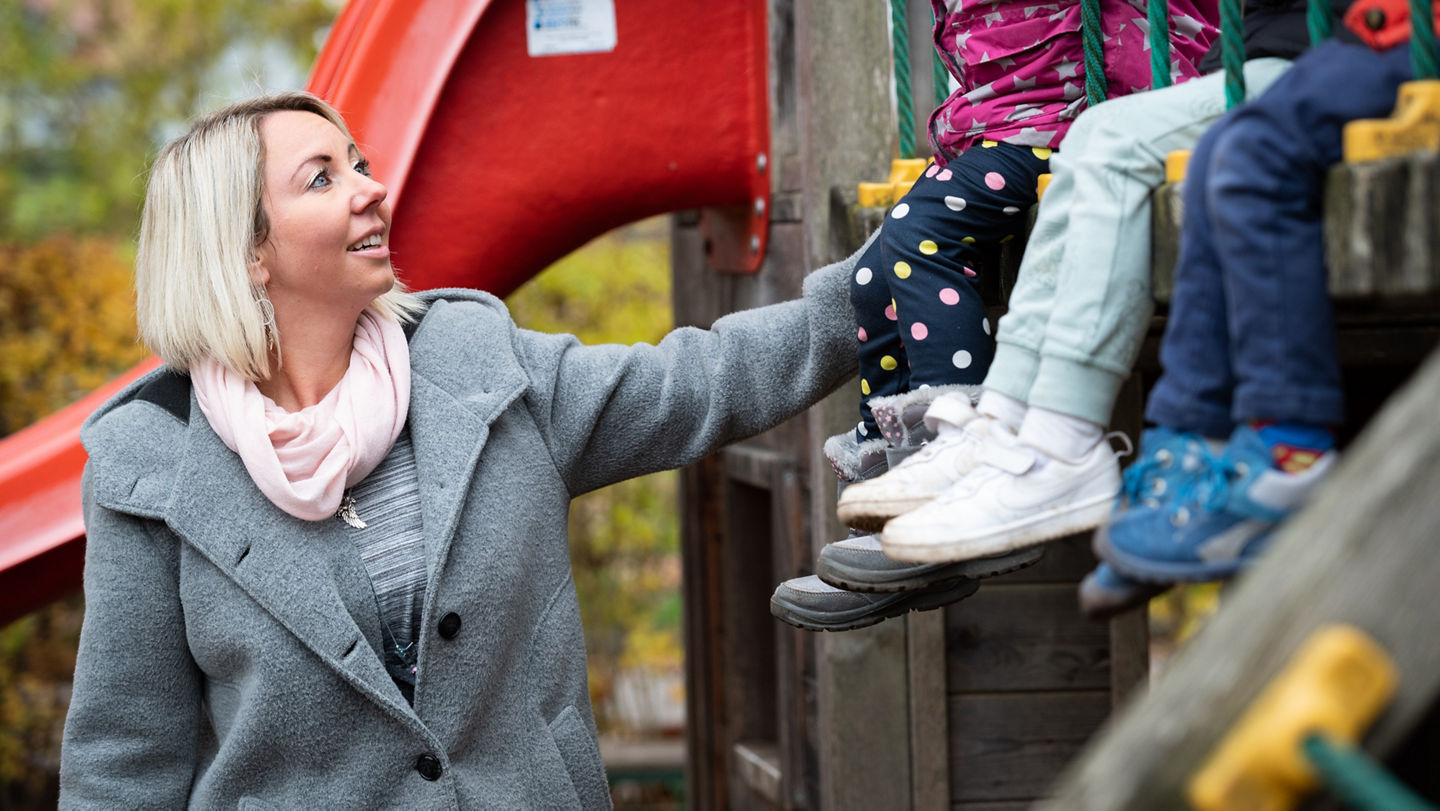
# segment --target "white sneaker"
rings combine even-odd
[[[1116,451],[1104,439],[1078,460],[1070,461],[1044,455],[1004,432],[991,432],[977,454],[983,464],[925,506],[887,522],[881,535],[884,554],[898,561],[931,562],[968,560],[1000,554],[1094,528],[1107,518],[1121,481]]]
[[[936,437],[881,476],[847,486],[841,494],[837,506],[837,516],[847,526],[870,532],[879,531],[890,519],[921,507],[946,490],[979,465],[977,452],[986,436],[996,432],[1008,433],[1008,429],[997,421],[978,415],[965,395],[947,395],[934,401],[925,415],[927,426],[938,433]]]

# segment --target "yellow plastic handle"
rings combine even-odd
[[[1358,163],[1378,160],[1424,150],[1440,150],[1440,80],[1414,80],[1401,85],[1397,95],[1396,107],[1389,118],[1351,121],[1343,130],[1344,159],[1346,163]]]
[[[928,159],[893,159],[889,177],[884,182],[863,182],[858,185],[858,202],[861,207],[889,207],[901,198],[910,189],[929,163]]]
[[[1201,811],[1267,811],[1291,808],[1315,786],[1315,776],[1300,747],[1306,736],[1318,732],[1339,740],[1355,742],[1393,696],[1397,680],[1396,667],[1386,652],[1368,636],[1352,626],[1334,625],[1319,629],[1301,645],[1288,665],[1273,679],[1221,741],[1187,787],[1191,804]]]

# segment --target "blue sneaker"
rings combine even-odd
[[[1275,527],[1306,501],[1333,465],[1337,456],[1332,450],[1306,470],[1292,475],[1274,468],[1270,450],[1251,427],[1242,425],[1235,430],[1221,456],[1205,453],[1193,476],[1186,476],[1168,501],[1118,513],[1095,539],[1097,553],[1123,576],[1150,583],[1195,582],[1228,578],[1252,562],[1264,549]]]
[[[1140,582],[1126,578],[1105,562],[1101,562],[1081,583],[1078,592],[1081,611],[1090,619],[1104,619],[1146,604],[1154,597],[1168,590],[1169,584],[1160,585]]]
[[[1115,512],[1142,507],[1159,508],[1168,503],[1187,481],[1194,478],[1205,467],[1211,456],[1206,440],[1197,434],[1181,432],[1160,426],[1145,431],[1142,435],[1136,460],[1124,471],[1121,490],[1115,504]]]

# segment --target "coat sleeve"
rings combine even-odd
[[[201,677],[189,652],[179,597],[179,544],[164,529],[142,519],[109,510],[94,504],[91,466],[87,465],[82,487],[87,538],[84,572],[85,611],[78,651],[73,693],[64,729],[60,775],[61,809],[159,807],[186,807],[199,748]]]
[[[862,250],[849,258],[814,272],[804,280],[803,298],[720,317],[710,329],[678,328],[657,344],[586,346],[572,336],[517,331],[518,351],[531,379],[530,402],[555,462],[573,495],[646,473],[686,465],[730,442],[765,431],[811,406],[855,373],[857,341],[854,317],[849,298],[849,281]]]

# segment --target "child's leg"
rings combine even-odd
[[[1163,180],[1164,159],[1172,150],[1192,147],[1203,132],[1224,110],[1223,76],[1214,74],[1169,88],[1108,101],[1083,115],[1099,117],[1083,150],[1069,151],[1067,141],[1055,157],[1055,170],[1074,174],[1064,251],[1056,273],[1056,290],[1038,354],[1038,363],[1028,404],[1102,425],[1108,423],[1115,397],[1137,355],[1152,306],[1150,291],[1150,194]],[[1257,89],[1268,85],[1289,66],[1283,59],[1258,59],[1245,64],[1247,83]],[[1003,321],[1000,336],[1002,360],[1026,350],[1026,346],[1009,346]]]
[[[1145,414],[1147,421],[1183,433],[1194,433],[1221,440],[1231,432],[1231,395],[1234,383],[1228,348],[1227,305],[1219,258],[1212,243],[1208,188],[1216,145],[1233,119],[1225,116],[1205,133],[1192,154],[1183,189],[1182,241],[1174,276],[1174,294],[1160,354],[1164,371],[1150,393]]]
[[[873,241],[857,262],[857,270],[851,281],[851,300],[855,314],[860,345],[857,354],[859,365],[860,422],[856,428],[856,442],[883,438],[867,402],[871,396],[893,395],[909,390],[909,364],[899,334],[888,286],[881,271],[881,245],[890,227],[889,221],[882,227],[880,236]]]
[[[1036,179],[1047,167],[1048,150],[993,143],[964,152],[943,169],[932,165],[886,220],[882,236],[883,273],[898,314],[899,335],[909,359],[909,386],[948,384],[980,384],[989,368],[992,355],[992,328],[987,320],[976,268],[982,246],[996,244],[1020,234],[1026,226],[1025,213],[1035,200]]]
[[[1254,102],[1234,112],[1214,139],[1206,201],[1211,238],[1222,273],[1231,360],[1236,382],[1231,418],[1240,421],[1268,418],[1317,427],[1342,419],[1343,407],[1323,261],[1322,194],[1329,167],[1340,158],[1342,126],[1352,119],[1384,115],[1391,109],[1398,85],[1410,77],[1409,56],[1403,47],[1379,55],[1361,47],[1328,42],[1303,55],[1292,71]],[[1276,470],[1273,442],[1244,423],[1233,431],[1222,455],[1199,474],[1201,483],[1159,509],[1131,509],[1097,539],[1097,549],[1125,575],[1148,580],[1202,580],[1231,576],[1262,553],[1273,528],[1308,499],[1335,459],[1327,453],[1295,472]]]
[[[1325,425],[1343,421],[1343,401],[1323,255],[1322,183],[1330,166],[1340,160],[1342,126],[1352,119],[1388,116],[1400,83],[1411,78],[1408,49],[1402,46],[1383,53],[1331,41],[1312,50],[1260,100],[1236,111],[1212,169],[1210,203],[1217,251],[1222,256],[1229,310],[1232,361],[1236,378],[1233,412],[1234,421],[1269,419]]]

